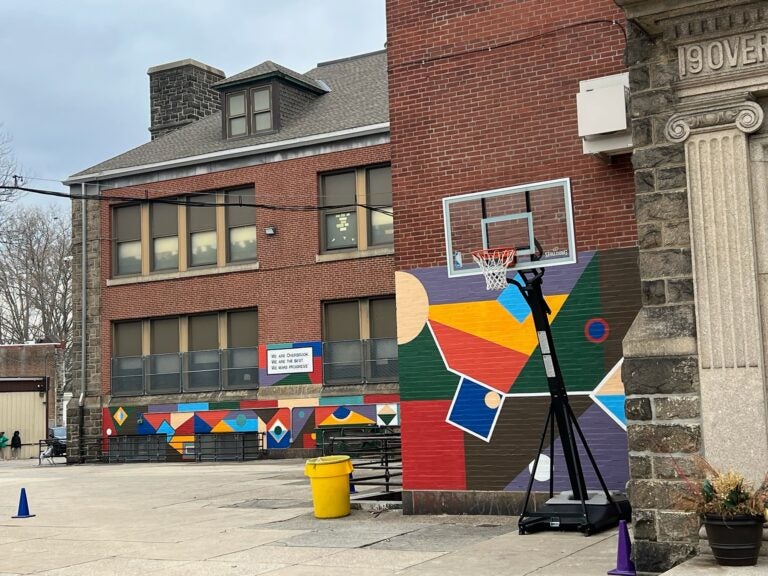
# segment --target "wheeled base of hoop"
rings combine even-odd
[[[518,529],[520,535],[546,530],[552,530],[565,531],[569,530],[582,532],[586,536],[617,526],[620,520],[631,521],[631,508],[627,497],[622,494],[611,494],[612,503],[603,491],[590,491],[587,499],[583,502],[577,499],[573,500],[573,492],[569,491],[558,494],[551,498],[535,512],[528,512],[518,521]]]

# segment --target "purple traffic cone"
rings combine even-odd
[[[35,515],[29,513],[29,508],[25,488],[21,488],[20,498],[19,502],[18,513],[17,515],[13,516],[13,518],[25,518],[34,517]]]
[[[636,576],[636,571],[635,566],[631,558],[631,543],[626,521],[621,519],[619,522],[619,536],[617,556],[617,567],[613,570],[611,570],[606,574],[620,576]]]

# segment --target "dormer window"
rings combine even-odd
[[[272,118],[272,102],[270,85],[244,91],[227,94],[226,103],[227,125],[228,137],[237,137],[271,130],[273,125]]]

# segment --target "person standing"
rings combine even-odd
[[[1,432],[0,433],[0,459],[4,460],[6,459],[5,452],[5,448],[8,442],[8,438],[5,435],[4,431],[3,431]]]
[[[19,431],[14,431],[13,435],[11,439],[11,458],[15,460],[15,459],[19,459],[22,443]]]

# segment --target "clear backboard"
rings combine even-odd
[[[483,273],[470,255],[473,250],[503,247],[511,247],[517,249],[517,264],[511,269],[543,268],[574,263],[576,259],[570,180],[566,178],[443,198],[446,251],[449,277]]]

